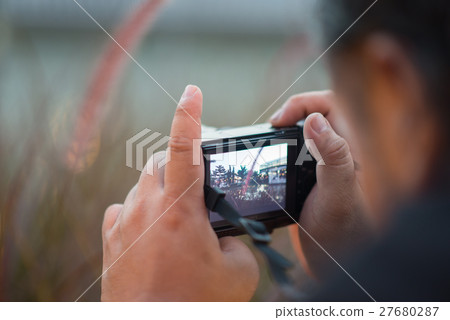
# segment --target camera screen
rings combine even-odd
[[[286,142],[282,144],[272,145],[259,148],[254,148],[231,152],[214,154],[210,154],[210,185],[214,187],[218,187],[226,193],[226,198],[238,211],[241,215],[246,216],[279,210],[286,206],[287,156],[288,146]],[[215,222],[223,220],[218,214],[211,212],[210,218],[211,222]]]

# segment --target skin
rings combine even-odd
[[[320,279],[325,278],[334,262],[312,241],[311,236],[337,260],[352,251],[357,243],[363,243],[369,238],[379,236],[392,219],[394,207],[421,194],[426,187],[437,157],[442,134],[425,93],[420,75],[401,46],[387,35],[375,34],[368,37],[357,46],[335,56],[332,61],[335,93],[328,91],[307,93],[291,97],[270,121],[277,126],[291,125],[306,117],[304,132],[305,137],[314,140],[320,155],[313,154],[318,160],[322,157],[326,165],[317,167],[317,184],[307,199],[299,222],[309,235],[301,231],[295,239],[301,260],[314,276]],[[107,209],[103,225],[104,267],[105,274],[102,279],[102,301],[245,301],[251,298],[256,288],[259,277],[258,266],[250,250],[240,241],[231,237],[217,239],[208,221],[203,196],[202,182],[204,177],[203,166],[192,165],[193,152],[200,152],[191,141],[200,137],[200,128],[184,111],[188,112],[200,123],[202,99],[200,89],[189,85],[174,116],[168,152],[172,160],[153,175],[142,174],[136,187],[131,190],[123,205],[113,205]],[[122,256],[123,252],[166,210],[165,215]],[[165,154],[158,154],[148,165],[158,162]],[[355,159],[359,168],[355,169]],[[118,262],[108,269],[119,258]]]
[[[218,239],[209,223],[203,197],[204,164],[194,165],[192,160],[195,152],[200,152],[199,144],[193,144],[191,140],[200,138],[201,128],[190,118],[189,113],[199,124],[201,120],[202,96],[200,89],[194,86],[188,86],[181,99],[173,120],[168,151],[171,161],[158,170],[157,165],[165,157],[164,153],[156,154],[146,166],[155,165],[152,176],[145,167],[137,184],[129,193],[123,205],[112,205],[106,211],[103,226],[103,270],[107,271],[102,278],[102,301],[248,301],[252,296],[258,283],[259,273],[257,262],[248,247],[238,239],[230,237]],[[135,243],[122,257],[122,253]],[[142,233],[142,238],[135,242]],[[153,224],[151,228],[145,232]]]

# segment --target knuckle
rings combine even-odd
[[[116,211],[120,210],[121,209],[121,205],[119,204],[111,204],[113,205],[109,205],[105,211],[105,217],[108,216],[110,216],[116,213]]]
[[[192,152],[193,147],[192,144],[192,140],[189,138],[182,136],[178,135],[176,136],[172,136],[169,141],[168,144],[169,149],[173,152],[178,153],[188,153]]]
[[[117,234],[118,228],[115,226],[112,227],[104,231],[104,241],[105,245],[108,245],[109,242],[115,239],[115,238]]]
[[[329,143],[325,151],[325,155],[324,156],[326,164],[335,165],[343,165],[348,163],[350,159],[350,149],[348,144],[346,140],[339,136]]]
[[[166,152],[164,151],[159,151],[155,153],[151,156],[157,161],[159,161],[164,160],[166,156]]]
[[[143,170],[143,173],[150,174],[154,174],[159,168],[161,164],[165,162],[166,156],[166,152],[164,151],[160,151],[153,154],[152,155],[147,162]]]
[[[106,249],[110,247],[110,246],[114,246],[114,242],[115,244],[119,238],[119,234],[120,228],[119,224],[114,224],[113,226],[107,229],[102,232],[102,240],[104,249]]]
[[[143,216],[146,211],[148,206],[147,203],[146,199],[142,198],[135,198],[132,205],[131,206],[130,214],[127,216],[136,217],[134,216],[140,217],[138,216]]]
[[[322,92],[324,96],[325,97],[331,100],[334,100],[336,98],[335,94],[333,90],[326,90],[322,91]]]
[[[161,199],[162,206],[159,211],[161,212],[165,212],[162,220],[160,221],[171,231],[178,230],[187,226],[192,230],[204,228],[203,224],[204,220],[198,217],[202,217],[201,208],[197,209],[193,209],[197,206],[194,199],[189,199],[188,201],[176,200],[180,198],[172,194],[164,194]],[[206,212],[205,215],[206,218]]]
[[[150,157],[150,158],[147,164],[149,164],[155,166],[160,162],[164,160],[166,157],[166,152],[164,151],[159,151],[155,153]]]
[[[109,206],[108,207],[105,211],[102,227],[103,234],[104,233],[106,233],[115,223],[120,211],[121,211],[122,207],[122,205],[118,204],[114,204]]]
[[[166,212],[164,218],[164,223],[170,230],[177,229],[186,218],[187,218],[184,213],[185,210],[181,209],[179,205],[176,204],[172,206],[175,203],[173,197],[165,195],[164,198],[163,203],[165,203],[168,207],[169,208],[165,209]]]
[[[172,232],[177,230],[181,227],[183,219],[183,218],[180,213],[174,210],[169,210],[166,214],[164,218],[164,224],[166,228]]]
[[[146,202],[146,199],[142,198],[136,198],[130,205],[127,209],[125,214],[123,216],[121,223],[124,229],[128,231],[133,230],[140,227],[145,220],[147,209],[148,211],[148,206]]]
[[[287,105],[293,107],[298,107],[303,101],[303,95],[299,94],[295,94],[295,95],[290,96],[287,101]]]

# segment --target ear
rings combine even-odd
[[[368,116],[371,135],[376,148],[375,152],[379,153],[380,162],[380,173],[383,172],[384,178],[396,191],[402,190],[411,193],[422,185],[429,174],[437,147],[438,134],[436,117],[431,106],[427,102],[424,81],[404,46],[398,40],[383,34],[375,34],[368,37],[360,47],[362,60],[362,66],[366,83],[366,98]]]
[[[381,34],[375,34],[368,37],[363,43],[362,48],[365,75],[370,89],[376,96],[371,98],[382,99],[384,103],[377,106],[380,108],[389,108],[389,114],[400,116],[396,120],[399,128],[412,125],[417,125],[424,113],[426,113],[425,92],[423,80],[405,49],[398,41],[389,36]]]

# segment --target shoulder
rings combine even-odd
[[[378,301],[446,301],[450,300],[450,294],[448,290],[450,286],[450,236],[450,202],[445,199],[437,199],[414,204],[399,212],[397,221],[383,239],[351,259],[346,270],[348,274],[342,271],[325,287],[315,300],[368,301],[372,300],[369,295]]]

